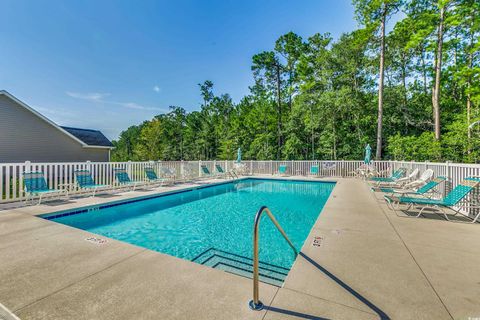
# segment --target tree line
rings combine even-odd
[[[306,39],[292,32],[280,36],[269,50],[253,55],[251,69],[254,80],[247,95],[236,104],[228,94],[217,94],[211,80],[198,84],[202,99],[200,111],[188,112],[180,106],[170,106],[170,112],[158,115],[152,119],[126,129],[114,143],[113,160],[182,160],[235,159],[237,149],[241,146],[245,158],[261,160],[280,159],[293,160],[362,159],[366,143],[376,150],[376,159],[382,159],[476,162],[480,159],[480,124],[475,123],[480,119],[480,0],[354,0],[355,14],[361,28],[342,35],[335,41],[329,33],[317,33]],[[387,33],[388,22],[394,24]]]

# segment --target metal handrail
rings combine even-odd
[[[254,220],[253,241],[253,299],[249,303],[249,307],[253,310],[262,310],[264,307],[263,303],[259,300],[259,252],[258,254],[259,228],[260,219],[263,212],[267,212],[267,214],[270,219],[295,253],[295,258],[299,253],[271,212],[266,206],[262,206],[257,213]]]

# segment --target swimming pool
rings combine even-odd
[[[78,209],[74,212],[65,212],[46,215],[41,217],[100,235],[115,239],[240,275],[247,276],[251,275],[252,236],[254,216],[259,208],[264,205],[268,206],[297,249],[300,250],[309,232],[319,215],[335,184],[331,182],[319,182],[247,178],[227,183],[192,189],[175,193],[121,203],[106,204],[99,207]],[[263,217],[260,229],[260,280],[280,286],[294,262],[293,253],[286,242],[270,221]]]

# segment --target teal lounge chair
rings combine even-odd
[[[146,184],[142,181],[135,181],[131,180],[126,169],[119,168],[115,168],[117,169],[114,169],[114,172],[116,179],[120,185],[125,186],[131,187],[133,192],[135,190],[137,186]]]
[[[201,169],[202,177],[207,177],[205,178],[211,177],[215,177],[210,171],[206,165],[201,165]]]
[[[287,174],[287,165],[280,165],[278,169],[278,174],[284,176],[288,175]]]
[[[395,181],[389,182],[381,182],[383,181],[378,182],[380,186],[385,187],[389,187],[398,188],[403,186],[415,180],[418,175],[420,169],[416,168],[409,173],[409,174],[394,180]]]
[[[389,177],[371,177],[369,180],[378,184],[383,183],[390,182],[394,182],[399,179],[403,177],[406,173],[406,168],[401,168],[393,172],[393,174]]]
[[[164,178],[158,178],[158,177],[153,167],[145,167],[144,169],[146,177],[147,177],[147,183],[154,184],[158,184],[161,186],[168,180]]]
[[[406,196],[404,195],[419,196],[426,196],[435,194],[434,189],[440,184],[447,180],[445,177],[440,176],[440,177],[435,178],[425,184],[417,189],[400,189],[384,187],[372,187],[371,190],[376,192],[380,192],[387,193],[394,195],[399,195]]]
[[[460,202],[478,186],[480,180],[466,179],[461,182],[442,199],[432,199],[420,197],[410,197],[390,195],[385,195],[384,197],[389,207],[395,211],[398,215],[397,211],[401,205],[407,205],[406,211],[413,207],[419,207],[420,209],[416,217],[420,217],[426,208],[431,208],[440,210],[444,216],[446,220],[450,221],[445,211],[446,207],[452,209],[456,215],[461,212],[453,207],[459,206]],[[475,222],[478,217],[477,215],[474,221]]]
[[[46,196],[60,196],[65,195],[68,199],[68,189],[49,189],[47,183],[44,177],[44,172],[23,172],[23,182],[24,190],[26,194],[26,202],[36,196],[39,197],[37,205],[41,204],[42,199]]]
[[[216,175],[217,174],[219,176],[226,177],[227,175],[227,174],[219,164],[215,164]]]
[[[76,180],[76,182],[80,189],[87,190],[92,190],[92,196],[94,197],[98,189],[105,189],[109,187],[110,186],[106,185],[96,184],[93,179],[89,170],[75,170],[74,173]]]
[[[319,166],[317,165],[312,165],[310,168],[310,170],[309,175],[312,176],[318,177],[319,175]]]
[[[232,178],[233,179],[238,178],[238,175],[233,171],[228,171],[226,172],[219,164],[215,164],[216,171],[219,176],[222,176],[226,178],[228,176]]]

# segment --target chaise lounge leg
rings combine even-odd
[[[421,216],[424,210],[425,209],[429,206],[423,206],[420,210],[416,217],[417,217],[417,218]]]
[[[476,223],[478,219],[480,216],[480,211],[471,222],[472,223]]]

